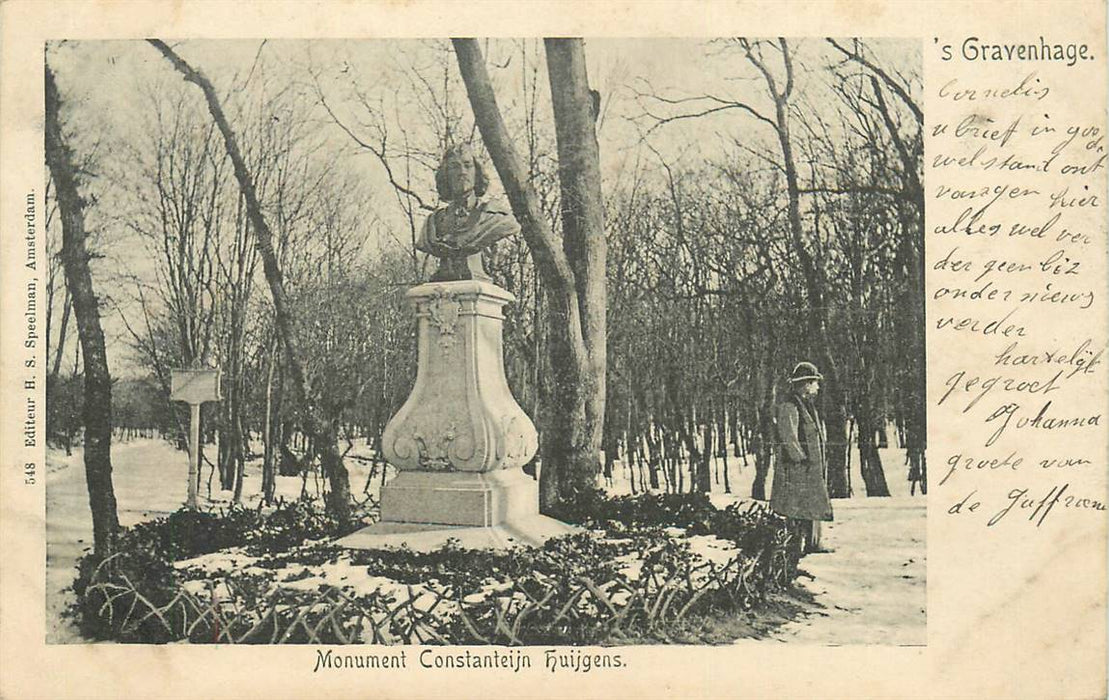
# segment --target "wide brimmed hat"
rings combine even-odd
[[[800,362],[795,367],[790,377],[790,382],[796,382],[810,380],[823,380],[824,378],[819,372],[816,366],[809,362]]]

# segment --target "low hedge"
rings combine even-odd
[[[564,506],[558,515],[591,531],[549,540],[543,547],[498,551],[461,549],[453,542],[433,552],[345,550],[331,544],[301,544],[345,534],[311,502],[291,503],[268,513],[238,509],[217,513],[180,512],[124,531],[112,559],[100,562],[88,554],[79,564],[74,613],[85,636],[127,642],[315,643],[590,644],[672,640],[679,628],[687,640],[692,619],[750,610],[793,581],[800,552],[781,518],[758,506],[716,508],[701,495],[645,495],[613,498],[592,492]],[[317,567],[342,557],[369,573],[397,583],[389,590],[358,593],[323,584],[313,591],[282,586],[278,573],[293,564]],[[175,567],[174,562],[236,546],[255,558],[253,573],[233,572],[214,574]],[[712,535],[736,544],[737,554],[726,564],[708,562],[690,549],[691,535]]]

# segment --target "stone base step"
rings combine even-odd
[[[457,540],[460,547],[467,549],[507,549],[518,546],[540,546],[548,539],[581,531],[576,527],[546,516],[536,514],[485,527],[448,526],[433,524],[394,522],[379,522],[338,540],[337,545],[353,549],[384,549],[405,546],[416,552],[428,552],[442,547],[450,539]]]

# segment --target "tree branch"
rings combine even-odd
[[[213,85],[203,74],[193,68],[163,41],[149,38],[148,42],[162,53],[186,80],[198,86],[204,94],[210,113],[221,134],[239,186],[255,236],[255,243],[262,258],[265,275],[270,287],[275,316],[275,322],[284,344],[295,397],[300,407],[302,426],[319,457],[325,473],[331,483],[328,501],[329,510],[342,522],[348,521],[350,516],[349,476],[335,443],[335,431],[317,411],[318,400],[314,397],[304,371],[304,366],[294,341],[294,324],[285,289],[282,275],[273,246],[273,235],[262,210],[253,179],[248,169],[235,136],[227,120]]]
[[[828,43],[839,51],[848,59],[856,62],[865,67],[881,79],[902,101],[912,113],[918,125],[923,126],[923,114],[921,109],[902,86],[896,81],[883,69],[867,59],[858,52],[850,51],[839,44],[835,39],[827,38]]]

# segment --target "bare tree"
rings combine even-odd
[[[478,41],[471,39],[451,40],[476,121],[546,289],[549,308],[551,387],[549,399],[544,405],[540,506],[544,510],[590,486],[598,471],[604,412],[604,244],[600,203],[598,154],[590,93],[585,72],[584,49],[580,39],[552,40],[546,42],[552,98],[561,104],[555,111],[560,157],[559,167],[564,199],[569,195],[573,203],[563,203],[563,229],[570,232],[560,240],[544,216],[539,201],[513,145],[497,102]],[[583,279],[599,273],[600,279]]]
[[[227,120],[214,87],[206,77],[191,66],[163,41],[154,39],[149,42],[163,54],[186,81],[194,83],[202,90],[212,117],[221,133],[253,228],[255,243],[271,293],[278,333],[283,345],[291,377],[291,385],[300,411],[302,426],[319,457],[323,471],[331,486],[327,499],[328,511],[342,523],[350,521],[350,498],[349,475],[338,448],[336,427],[321,416],[318,410],[318,399],[312,396],[294,335],[292,318],[282,276],[273,245],[273,237],[257,195],[253,179],[239,148],[236,138]]]
[[[85,472],[93,523],[94,551],[100,558],[112,554],[119,525],[112,479],[111,445],[112,431],[112,388],[97,298],[89,268],[89,252],[85,244],[84,203],[80,194],[73,159],[62,132],[60,114],[61,102],[53,74],[48,65],[45,70],[45,144],[46,158],[57,192],[58,205],[61,213],[63,237],[62,259],[71,296],[83,355],[84,377]]]

